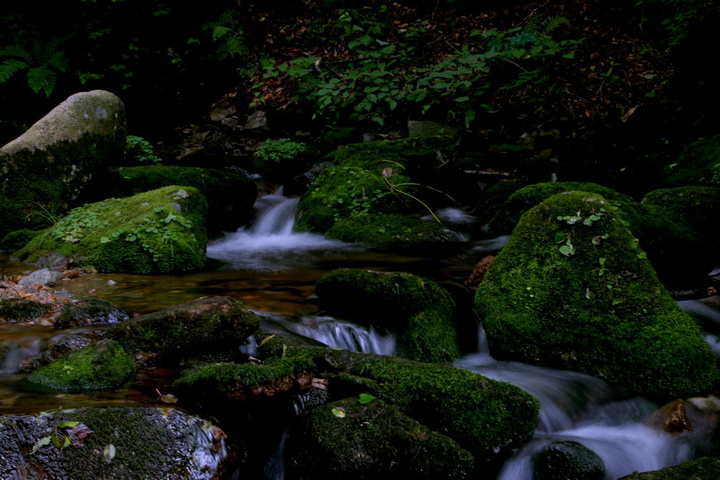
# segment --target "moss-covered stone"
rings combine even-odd
[[[5,322],[11,322],[9,323],[31,321],[43,315],[50,309],[49,305],[35,301],[23,298],[5,298],[0,300],[0,323]]]
[[[111,340],[101,340],[71,354],[37,370],[27,377],[26,384],[34,390],[69,392],[73,393],[89,391],[112,389],[122,385],[134,371],[135,367],[133,360],[125,351],[119,343]]]
[[[37,415],[17,415],[0,417],[0,474],[1,478],[104,479],[132,480],[139,479],[185,479],[208,480],[225,478],[228,458],[232,455],[226,447],[226,433],[207,421],[176,409],[162,408],[85,408],[48,412]],[[235,445],[238,449],[236,457],[242,456],[241,445]]]
[[[206,224],[209,236],[216,236],[225,231],[234,231],[242,225],[251,220],[254,214],[253,207],[257,194],[257,187],[254,181],[244,174],[228,171],[195,167],[166,166],[155,165],[149,166],[124,167],[119,169],[116,196],[128,196],[172,185],[183,185],[196,188],[207,200],[208,206]]]
[[[530,210],[521,218],[508,243],[491,265],[476,294],[476,304],[487,333],[491,352],[497,359],[513,359],[533,364],[580,371],[600,377],[623,392],[659,396],[681,396],[709,389],[718,377],[717,359],[703,340],[698,328],[671,298],[661,284],[637,241],[602,196],[587,192],[568,192],[556,195]]]
[[[170,186],[126,198],[115,198],[77,208],[55,225],[36,237],[15,254],[20,260],[32,263],[37,262],[44,256],[55,254],[65,257],[72,257],[76,263],[92,265],[101,272],[158,273],[170,273],[197,270],[206,264],[205,250],[207,242],[205,226],[206,200],[195,188]]]
[[[326,232],[327,237],[350,243],[364,243],[377,248],[389,250],[426,248],[443,243],[449,244],[458,240],[458,235],[443,225],[435,221],[426,221],[416,217],[396,214],[379,215],[375,214],[370,214],[340,219],[331,229]]]
[[[126,134],[124,105],[118,97],[108,92],[96,90],[72,95],[29,129],[20,137],[0,148],[0,209],[3,213],[3,220],[0,224],[0,239],[12,230],[24,228],[36,229],[48,225],[55,219],[63,215],[85,194],[94,187],[94,183],[107,165],[121,160],[125,150]]]
[[[623,480],[714,480],[720,477],[720,459],[712,457],[703,457],[691,461],[685,462],[679,465],[665,468],[655,471],[639,473],[634,473],[621,478]]]
[[[473,456],[449,438],[431,430],[407,416],[394,406],[377,399],[361,405],[357,398],[351,398],[314,408],[291,429],[286,448],[288,471],[295,479],[372,479],[381,476],[385,478],[430,479],[447,478],[456,479],[469,478],[474,466]]]
[[[401,213],[410,206],[423,207],[418,201],[418,184],[430,186],[434,185],[433,173],[442,161],[443,155],[450,156],[453,144],[452,137],[444,136],[430,137],[420,137],[391,141],[376,141],[348,145],[331,153],[326,158],[335,164],[325,170],[301,198],[298,207],[296,227],[299,231],[327,232],[339,219],[381,213]],[[427,189],[423,194],[438,195],[434,190]]]
[[[679,186],[696,185],[720,187],[720,138],[714,137],[694,142],[686,146],[671,165],[667,166],[664,172],[665,182],[671,186]]]
[[[0,252],[11,253],[20,249],[26,245],[31,240],[40,233],[39,231],[27,229],[13,230],[0,240]]]
[[[224,351],[234,351],[259,329],[260,319],[253,313],[244,308],[243,303],[228,297],[203,297],[191,302],[137,317],[121,323],[111,325],[107,330],[107,336],[120,342],[128,352],[153,357],[160,362],[175,362],[200,355]]]
[[[363,271],[350,269],[339,269],[323,277],[317,282],[316,291],[321,305],[331,311],[365,324],[388,329],[398,333],[397,354],[410,359],[427,362],[451,362],[460,357],[456,327],[452,320],[456,305],[448,293],[432,281],[408,273]]]
[[[89,299],[64,305],[55,319],[54,327],[58,329],[63,329],[91,325],[116,323],[129,319],[129,314],[120,310],[108,302],[101,299]]]

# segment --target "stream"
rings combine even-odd
[[[95,274],[64,281],[60,287],[76,297],[95,296],[109,301],[132,315],[148,313],[209,295],[228,295],[243,301],[248,308],[263,316],[267,329],[279,329],[333,346],[359,351],[390,355],[394,352],[395,338],[390,334],[358,326],[323,314],[314,295],[314,285],[321,276],[336,268],[345,267],[408,272],[423,275],[441,284],[460,285],[480,259],[501,249],[508,237],[482,241],[468,241],[466,249],[460,253],[455,250],[445,255],[435,249],[426,255],[409,256],[376,252],[362,246],[333,241],[319,235],[292,232],[297,199],[285,197],[280,191],[257,199],[257,218],[253,224],[210,243],[206,253],[215,265],[206,271],[175,276],[145,276],[121,274]],[[477,350],[456,361],[456,366],[498,380],[512,383],[534,395],[541,402],[541,420],[533,440],[506,461],[498,480],[533,480],[532,456],[551,442],[572,440],[595,452],[605,464],[609,480],[638,471],[654,470],[690,459],[709,441],[710,429],[699,425],[690,432],[671,434],[648,425],[648,419],[659,406],[644,398],[618,398],[603,381],[587,375],[494,360],[489,353],[483,330],[478,331]],[[20,362],[36,354],[44,343],[70,333],[46,327],[0,323],[0,355],[3,345],[12,345],[0,359],[0,414],[30,413],[64,407],[156,404],[158,394],[168,385],[170,372],[159,370],[140,376],[127,389],[89,394],[43,394],[28,392],[19,387],[24,375],[18,371]],[[711,302],[688,300],[678,303],[709,330],[720,330],[720,310]],[[281,439],[265,470],[267,479],[278,480],[283,478]],[[0,269],[7,275],[18,275],[29,270],[27,266],[13,263],[5,256],[0,256]],[[447,223],[472,221],[461,210],[452,209],[441,213]],[[720,355],[720,341],[708,332],[706,339]],[[241,347],[252,350],[252,344]]]

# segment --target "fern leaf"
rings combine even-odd
[[[21,58],[27,62],[31,62],[31,56],[25,47],[18,45],[13,45],[0,49],[0,56],[17,57]]]
[[[37,94],[42,90],[49,97],[55,86],[56,80],[56,76],[55,72],[46,66],[42,66],[29,69],[27,76],[28,84],[33,91]]]
[[[57,51],[52,54],[48,60],[47,65],[54,67],[57,71],[64,72],[67,70],[69,63],[63,51]]]
[[[7,59],[0,67],[0,84],[8,80],[17,72],[24,69],[28,67],[27,63],[20,60],[14,59]]]

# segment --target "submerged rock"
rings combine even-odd
[[[35,415],[14,415],[0,417],[0,477],[5,479],[122,479],[213,480],[223,478],[228,456],[225,433],[217,427],[202,419],[174,409],[150,408],[83,408],[71,410],[63,410]]]
[[[578,442],[570,441],[559,441],[550,444],[536,455],[534,459],[534,471],[533,480],[604,480],[606,475],[604,462],[598,455]]]
[[[121,100],[110,92],[95,90],[74,94],[55,108],[20,137],[0,148],[0,209],[3,213],[3,220],[0,224],[0,239],[10,231],[28,227],[36,228],[50,224],[53,218],[62,215],[88,191],[106,166],[120,161],[124,155],[126,140],[125,109]]]
[[[106,335],[122,344],[128,352],[161,362],[176,363],[188,358],[230,352],[237,352],[238,347],[246,342],[248,337],[256,333],[260,325],[260,319],[253,313],[245,309],[243,303],[228,297],[205,297],[160,311],[140,316],[121,323],[111,325],[108,329]]]
[[[469,478],[474,466],[474,457],[451,439],[426,427],[404,414],[394,406],[377,399],[363,403],[357,398],[349,398],[312,409],[291,428],[286,449],[288,470],[292,478],[313,480],[342,478],[346,480],[385,478],[433,479],[446,478]]]
[[[118,323],[130,319],[129,314],[120,310],[108,302],[101,299],[89,299],[65,304],[60,311],[54,322],[54,327],[58,329],[62,329],[93,325]]]
[[[92,265],[102,272],[123,272],[143,274],[158,273],[174,273],[201,269],[206,263],[205,251],[207,242],[205,227],[206,200],[195,188],[170,186],[121,199],[114,198],[77,208],[55,225],[33,239],[22,249],[14,254],[21,260],[30,263],[42,262],[43,257],[72,258],[76,264]]]
[[[680,396],[709,390],[718,376],[717,359],[703,339],[696,324],[670,297],[659,281],[643,250],[603,197],[589,192],[569,192],[554,196],[527,212],[513,232],[510,241],[491,264],[476,293],[476,305],[486,331],[491,352],[495,358],[521,361],[537,365],[579,371],[600,377],[622,392],[655,396]]]

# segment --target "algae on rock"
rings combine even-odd
[[[516,227],[509,242],[490,266],[476,293],[475,303],[486,331],[491,352],[498,359],[517,360],[537,365],[579,371],[600,377],[623,393],[656,396],[680,396],[706,391],[718,378],[717,359],[703,339],[692,318],[682,311],[659,282],[656,273],[637,241],[604,198],[597,194],[586,192],[566,192],[554,196],[525,213]]]
[[[205,252],[207,241],[205,228],[206,200],[195,188],[187,187],[169,186],[125,198],[113,198],[74,209],[55,225],[34,238],[24,247],[14,254],[21,260],[30,263],[38,263],[44,257],[53,254],[72,259],[75,263],[90,265],[102,272],[123,272],[144,274],[157,273],[172,273],[197,270],[206,264]]]

